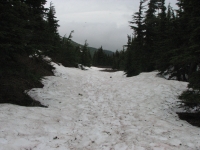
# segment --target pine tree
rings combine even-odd
[[[138,40],[138,44],[141,45],[142,45],[144,36],[143,30],[144,30],[143,11],[144,7],[143,6],[143,1],[140,1],[139,10],[139,11],[134,14],[133,17],[133,21],[130,21],[131,26],[130,24],[131,29],[133,29],[134,31],[135,38],[136,36]]]
[[[119,69],[120,68],[119,65],[120,61],[119,63],[120,55],[120,54],[118,50],[117,49],[113,56],[113,64],[112,68],[115,69]]]
[[[99,47],[97,51],[96,50],[93,57],[93,61],[92,61],[94,66],[101,67],[111,67],[113,62],[112,57],[112,56],[107,55],[104,51],[102,47],[101,45],[100,49]]]
[[[121,70],[125,70],[125,66],[126,60],[125,54],[126,54],[124,49],[120,51],[117,50],[113,55],[113,60],[112,69]]]
[[[50,4],[49,12],[48,10],[47,17],[47,21],[49,25],[50,31],[55,34],[58,34],[58,29],[56,29],[60,26],[58,24],[58,20],[56,20],[55,13],[56,15],[55,6],[54,8],[52,1]]]
[[[29,54],[37,53],[39,56],[38,50],[42,50],[44,51],[48,49],[48,44],[45,40],[46,37],[48,37],[48,34],[46,22],[44,19],[46,14],[46,12],[48,9],[44,7],[46,0],[22,0],[24,4],[26,4],[28,8],[28,15],[29,17],[27,21],[27,27],[30,31],[27,35],[29,41],[27,44],[27,49],[29,50]]]
[[[132,40],[131,36],[128,35],[127,38],[128,36],[128,41],[126,47],[127,47],[126,50],[126,54],[125,65],[124,70],[126,73],[128,77],[134,75],[135,73],[135,69],[133,69],[137,66],[136,65],[134,66],[133,52],[132,45]]]
[[[165,30],[162,31],[162,29],[160,25],[160,30],[158,33],[157,47],[156,52],[157,54],[155,58],[156,62],[156,70],[157,68],[160,72],[160,74],[163,74],[164,72],[167,74],[171,74],[171,72],[172,68],[173,68],[171,63],[170,62],[171,56],[172,58],[171,49],[172,49],[176,48],[176,44],[177,45],[175,41],[177,40],[176,37],[177,37],[176,28],[175,29],[176,23],[175,24],[176,19],[172,8],[169,4],[168,6],[168,9],[166,15],[166,19],[163,15],[164,20],[165,18],[166,20],[167,21],[163,20],[162,26],[165,26]]]
[[[36,102],[23,93],[26,88],[32,88],[39,84],[38,80],[40,79],[41,75],[48,72],[46,69],[43,73],[42,68],[52,68],[44,63],[40,57],[35,57],[29,58],[29,54],[35,56],[35,52],[38,52],[43,45],[44,47],[44,31],[42,27],[45,27],[45,21],[43,17],[45,10],[44,5],[46,1],[32,0],[4,0],[0,2],[0,21],[1,19],[0,28],[0,69],[0,86],[1,84],[0,93],[0,103],[12,103],[16,104],[29,106]],[[36,66],[38,67],[36,70]],[[41,72],[37,71],[40,70]]]
[[[144,39],[144,43],[142,63],[142,71],[153,71],[155,68],[154,60],[153,56],[156,45],[156,38],[157,34],[156,33],[158,24],[158,20],[155,13],[158,8],[157,5],[157,0],[150,0],[150,2],[148,4],[148,10],[146,11],[146,15],[144,20],[145,24],[144,28],[145,32]]]
[[[134,37],[132,41],[130,36],[128,36],[128,39],[126,55],[127,59],[126,60],[125,71],[128,77],[139,74],[143,69],[142,68],[144,52],[143,54],[144,33],[144,29],[143,10],[144,9],[143,5],[143,1],[140,1],[139,10],[139,11],[134,14],[133,17],[133,21],[129,22],[131,23],[131,26],[130,26],[134,31]]]
[[[94,58],[95,63],[94,61],[94,65],[96,66],[101,66],[101,67],[105,65],[105,56],[107,55],[104,54],[102,46],[99,48],[98,49],[95,53]]]
[[[160,4],[159,2],[158,11],[162,10],[161,11],[158,15],[158,25],[156,31],[156,35],[155,39],[156,39],[154,43],[155,43],[154,50],[154,57],[153,55],[155,62],[155,68],[157,69],[161,69],[164,64],[170,61],[166,60],[166,56],[165,56],[169,48],[169,45],[167,44],[168,36],[168,32],[167,25],[171,26],[172,25],[166,23],[169,23],[171,20],[171,8],[169,4],[168,9],[168,17],[166,13],[165,0],[161,0]],[[166,69],[167,68],[163,69],[166,70]]]
[[[84,46],[82,47],[81,54],[81,64],[85,66],[89,66],[90,68],[91,64],[91,57],[90,53],[88,49],[88,44],[86,39]]]
[[[144,2],[140,0],[139,12],[135,13],[133,16],[133,21],[129,22],[132,24],[131,27],[134,31],[134,37],[132,41],[131,48],[132,49],[126,52],[129,53],[128,57],[132,56],[131,61],[131,63],[128,68],[126,67],[126,72],[127,76],[137,75],[141,72],[146,71],[151,71],[155,69],[154,56],[155,49],[156,45],[156,34],[158,23],[156,15],[155,15],[157,7],[157,1],[155,0],[150,0],[149,4],[148,5],[148,10],[146,11],[146,15],[144,19],[143,15],[143,11],[144,7],[142,6]],[[130,58],[128,58],[127,61],[129,60],[130,63]],[[127,66],[127,62],[126,65]]]
[[[182,50],[182,54],[174,58],[177,60],[179,58],[183,59],[178,61],[178,62],[185,66],[187,66],[187,71],[188,79],[189,83],[188,88],[192,88],[189,90],[184,92],[179,98],[182,99],[185,104],[190,106],[192,103],[192,106],[200,105],[200,54],[200,43],[199,45],[200,39],[200,17],[199,13],[200,9],[200,1],[196,0],[193,0],[189,1],[180,1],[179,3],[182,7],[181,18],[183,18],[183,20],[187,20],[186,24],[187,26],[186,32],[185,39],[187,39],[187,45],[183,45],[186,46],[180,50]]]
[[[58,23],[58,19],[57,21],[55,15],[56,13],[55,8],[52,3],[51,1],[50,6],[50,7],[47,13],[47,30],[45,30],[49,33],[45,33],[49,35],[46,38],[47,42],[49,46],[47,53],[49,55],[55,55],[56,52],[57,54],[57,50],[60,44],[60,37],[58,31],[58,27],[59,27]]]
[[[97,66],[98,65],[97,62],[97,52],[95,51],[93,56],[92,63],[93,66]]]
[[[80,58],[81,56],[80,48],[79,46],[77,47],[73,46],[72,41],[72,35],[74,32],[75,31],[71,31],[68,37],[64,36],[65,37],[62,37],[60,44],[57,50],[55,51],[57,52],[49,53],[52,55],[50,55],[53,59],[53,61],[59,62],[63,64],[64,66],[69,67],[77,67],[77,64],[81,62]]]
[[[21,0],[17,0],[15,1],[1,1],[0,4],[1,13],[0,16],[1,23],[0,24],[0,33],[1,51],[2,55],[6,55],[11,58],[13,53],[23,53],[24,51],[24,45],[28,43],[26,36],[26,32],[27,34],[26,26],[28,17],[24,12],[28,13],[27,12],[27,6],[19,1]]]

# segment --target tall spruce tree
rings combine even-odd
[[[124,71],[126,72],[127,76],[130,76],[134,74],[134,66],[132,66],[133,64],[133,57],[132,53],[133,55],[132,50],[132,40],[131,36],[128,35],[127,37],[128,39],[127,45],[125,45],[126,49],[126,55],[125,64]]]
[[[186,22],[187,28],[185,29],[186,31],[185,39],[187,39],[187,45],[183,45],[186,46],[183,48],[181,47],[182,52],[181,55],[175,57],[174,59],[181,63],[184,68],[185,69],[188,76],[188,79],[189,83],[188,88],[192,88],[191,89],[183,93],[180,97],[186,105],[193,106],[200,105],[200,54],[200,17],[199,13],[200,9],[200,1],[196,0],[193,0],[189,1],[180,1],[178,4],[182,6],[181,18],[183,18],[183,20],[187,20],[189,22]],[[177,60],[177,59],[181,59],[182,60]]]
[[[144,8],[143,3],[145,2],[141,1],[140,0],[139,11],[135,13],[132,17],[133,17],[133,21],[128,22],[132,25],[130,25],[131,29],[135,30],[134,31],[134,34],[135,36],[138,40],[138,44],[141,45],[142,45],[144,36],[144,32],[143,34],[144,29],[143,10]]]
[[[126,63],[125,71],[128,77],[139,74],[143,69],[142,65],[143,63],[143,52],[144,34],[144,30],[143,9],[144,9],[143,5],[143,1],[140,1],[139,10],[139,11],[134,14],[133,17],[133,21],[130,21],[130,26],[134,31],[134,37],[132,41],[128,35],[128,39],[126,55],[127,56]]]
[[[26,48],[27,44],[29,41],[27,37],[27,33],[31,32],[26,28],[27,24],[27,21],[29,17],[28,14],[28,9],[27,5],[18,0],[15,1],[1,1],[0,4],[0,21],[1,19],[0,28],[0,69],[0,81],[5,77],[10,77],[11,75],[15,75],[20,74],[20,70],[25,70],[25,67],[19,63],[18,55],[26,55],[27,51],[28,51]],[[1,90],[0,93],[2,92],[3,95],[3,93]],[[1,100],[1,95],[0,98]]]
[[[84,45],[81,50],[81,64],[85,66],[89,66],[90,68],[91,64],[91,57],[90,53],[88,49],[88,45],[87,40],[86,40]]]
[[[145,11],[146,15],[144,20],[145,24],[144,29],[145,30],[144,41],[144,45],[142,63],[142,71],[153,71],[155,68],[154,60],[153,56],[156,44],[156,38],[157,34],[156,33],[158,24],[158,20],[156,14],[156,12],[158,8],[157,4],[157,0],[150,0],[150,2],[148,4],[148,8],[146,12]]]
[[[172,8],[169,4],[166,15],[166,19],[163,15],[163,21],[158,21],[162,24],[159,24],[158,33],[157,45],[155,61],[156,63],[156,69],[160,71],[160,74],[166,73],[167,74],[171,74],[171,73],[173,66],[170,62],[171,56],[172,58],[171,50],[175,48],[176,48],[176,40],[179,40],[177,39],[176,26],[176,20],[173,9]],[[163,25],[165,30],[162,31],[162,27]]]
[[[200,14],[199,16],[200,8],[200,0],[178,0],[177,4],[178,8],[175,15],[174,10],[173,10],[169,4],[167,12],[166,13],[165,0],[159,0],[159,4],[157,0],[151,0],[148,4],[148,9],[144,19],[137,19],[142,17],[142,5],[143,1],[140,2],[139,12],[135,13],[133,17],[133,21],[129,23],[134,24],[130,27],[134,30],[134,37],[132,40],[129,36],[127,45],[125,71],[128,76],[132,76],[144,71],[151,71],[154,69],[158,69],[160,72],[160,74],[166,73],[170,75],[170,77],[178,80],[190,81],[189,82],[188,88],[192,88],[184,93],[179,97],[188,103],[189,101],[194,102],[200,104],[199,96],[200,94],[200,50],[199,52],[200,46]]]
[[[47,13],[47,19],[48,27],[47,25],[48,31],[47,29],[48,33],[46,34],[49,34],[47,38],[46,36],[47,40],[47,41],[49,45],[48,53],[46,54],[52,53],[54,56],[60,44],[60,37],[58,31],[58,27],[59,27],[58,23],[58,19],[57,21],[55,15],[56,14],[55,7],[54,7],[52,2],[51,1],[49,9]]]
[[[120,51],[117,50],[113,55],[113,64],[112,68],[114,69],[121,70],[125,70],[125,62],[126,64],[125,55],[125,50],[124,49]]]
[[[43,30],[45,26],[45,21],[44,21],[42,16],[45,14],[45,10],[44,5],[46,1],[44,0],[38,0],[34,1],[26,0],[17,0],[15,1],[2,1],[0,2],[1,12],[0,17],[1,21],[0,28],[1,36],[0,34],[1,47],[2,51],[0,53],[1,60],[2,62],[6,62],[7,60],[12,61],[17,61],[15,58],[16,54],[30,55],[31,54],[35,53],[43,44],[43,40],[39,38],[44,38],[44,32]]]
[[[48,34],[47,33],[49,32],[46,32],[47,27],[46,26],[46,22],[44,19],[46,12],[48,9],[44,7],[46,0],[21,0],[27,5],[28,9],[28,13],[29,17],[27,21],[28,22],[27,27],[30,31],[27,35],[28,39],[29,37],[29,41],[27,44],[27,49],[29,50],[30,54],[35,53],[41,54],[37,52],[39,51],[37,50],[43,50],[43,51],[48,49],[48,43],[46,43],[44,39],[46,38]]]
[[[170,6],[168,7],[169,19],[167,20],[167,17],[165,4],[165,0],[161,0],[158,7],[158,12],[161,11],[158,15],[157,17],[158,21],[158,25],[156,31],[156,33],[154,51],[153,59],[155,60],[155,67],[156,69],[160,69],[160,65],[161,66],[166,62],[167,64],[167,60],[165,58],[164,54],[166,54],[169,45],[166,44],[166,39],[167,41],[168,37],[167,21],[169,21],[171,20],[171,8]]]
[[[68,37],[65,36],[61,38],[60,44],[58,48],[55,52],[53,50],[53,53],[49,53],[52,55],[50,55],[53,59],[53,61],[59,62],[63,64],[64,66],[69,67],[77,67],[77,64],[80,63],[81,63],[80,56],[81,56],[80,47],[75,47],[72,43],[72,35],[74,31],[71,31]]]
[[[112,56],[107,55],[104,51],[102,47],[101,45],[100,49],[99,47],[97,51],[96,50],[93,57],[93,61],[92,61],[94,66],[105,67],[111,67],[112,65],[112,60],[113,62],[112,57]]]
[[[58,20],[56,20],[55,13],[56,15],[55,6],[54,8],[52,1],[50,4],[49,12],[48,10],[47,17],[47,23],[48,21],[50,31],[55,34],[58,34],[58,29],[56,29],[60,26],[58,24]]]

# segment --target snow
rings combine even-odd
[[[173,81],[163,79],[156,76],[157,72],[143,73],[137,76],[129,78],[124,77],[123,72],[116,72],[112,73],[98,71],[102,69],[93,67],[83,70],[75,68],[68,68],[52,63],[55,68],[54,72],[55,76],[51,76],[45,77],[42,81],[45,87],[32,89],[27,93],[43,104],[48,106],[48,108],[28,107],[23,107],[10,104],[0,104],[0,150],[93,150],[184,150],[196,150],[200,149],[200,132],[199,128],[195,127],[184,121],[179,119],[176,112],[181,110],[177,104],[177,97],[187,86],[186,82]]]

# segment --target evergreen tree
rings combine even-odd
[[[169,4],[168,9],[166,13],[165,0],[159,0],[159,4],[157,0],[151,0],[148,4],[148,9],[146,12],[145,18],[142,18],[142,5],[143,1],[140,2],[139,12],[135,13],[131,22],[131,27],[134,31],[134,38],[132,39],[128,37],[127,49],[125,53],[126,55],[125,71],[128,76],[136,75],[142,72],[147,71],[151,71],[157,68],[160,72],[160,74],[166,73],[170,75],[170,78],[175,78],[178,80],[190,81],[188,87],[194,90],[189,90],[183,93],[180,97],[182,99],[187,103],[190,101],[197,102],[197,100],[200,105],[199,97],[200,93],[200,68],[200,46],[199,42],[200,38],[200,14],[199,16],[200,8],[200,0],[192,0],[188,1],[184,0],[178,0],[177,4],[179,8],[178,9],[176,15]],[[118,60],[115,64],[118,68]]]
[[[146,11],[146,15],[144,20],[145,24],[144,26],[145,30],[144,41],[143,55],[142,62],[142,71],[153,71],[155,68],[154,60],[153,55],[155,50],[156,44],[156,38],[157,34],[156,33],[158,24],[158,20],[155,13],[158,8],[157,5],[157,0],[150,0],[150,2],[148,4],[148,10]]]
[[[125,62],[126,64],[125,55],[125,50],[118,51],[118,49],[113,55],[113,64],[112,68],[114,69],[121,70],[125,70]]]
[[[81,64],[85,66],[89,66],[90,68],[91,64],[91,57],[90,53],[88,49],[88,45],[87,40],[86,40],[84,45],[81,50]]]
[[[127,37],[128,39],[127,45],[125,45],[123,46],[124,54],[124,73],[125,71],[126,75],[130,73],[126,73],[129,71],[127,70],[131,70],[129,68],[132,61],[131,60],[132,56],[131,58],[131,36],[128,35]]]
[[[112,63],[113,59],[112,61],[112,56],[107,55],[104,51],[102,47],[101,45],[100,49],[99,47],[97,51],[96,50],[93,57],[93,61],[92,61],[94,66],[103,67],[111,67],[113,62]]]
[[[77,64],[81,62],[80,58],[81,56],[80,47],[76,47],[72,45],[71,38],[72,40],[72,35],[74,31],[71,31],[68,37],[64,36],[61,40],[60,44],[57,50],[55,51],[57,52],[49,53],[52,55],[50,55],[53,59],[53,61],[59,62],[63,64],[64,66],[69,67],[77,67]]]
[[[93,56],[92,63],[93,66],[97,66],[98,64],[97,59],[98,55],[97,57],[97,52],[95,51]]]
[[[176,22],[176,20],[173,9],[172,8],[169,4],[168,7],[168,9],[165,18],[163,14],[163,21],[160,20],[159,23],[160,21],[158,32],[158,36],[156,54],[156,58],[155,56],[156,64],[156,70],[157,68],[160,72],[160,74],[163,74],[164,72],[167,74],[171,74],[171,73],[173,66],[170,62],[171,56],[172,58],[171,50],[175,48],[176,48],[176,41],[178,40],[177,37],[176,29],[175,27],[177,26],[175,20]],[[162,31],[162,25],[165,30]],[[166,22],[165,20],[166,18]]]
[[[155,60],[154,62],[155,53],[156,41],[158,24],[158,20],[155,13],[158,7],[157,6],[157,0],[151,0],[148,4],[148,10],[146,11],[146,15],[144,19],[143,15],[143,11],[144,7],[142,6],[144,2],[140,0],[139,12],[135,13],[133,16],[133,21],[129,22],[132,24],[131,27],[134,31],[134,37],[131,44],[131,51],[130,48],[127,50],[128,56],[129,57],[132,57],[130,62],[130,58],[126,59],[129,63],[126,62],[126,66],[130,66],[125,69],[127,76],[137,75],[141,72],[146,71],[151,71],[155,69]]]
[[[113,54],[113,64],[112,68],[115,69],[119,69],[120,68],[119,65],[119,60],[120,54],[118,50]]]
[[[57,21],[55,15],[56,13],[55,8],[52,3],[51,1],[49,10],[47,14],[47,23],[48,21],[50,31],[55,34],[58,34],[58,32],[57,28],[59,27],[58,23],[58,19]]]
[[[42,0],[37,0],[33,1],[27,0],[10,0],[8,1],[4,0],[0,2],[0,21],[1,19],[0,28],[0,69],[0,84],[2,85],[0,89],[0,103],[12,103],[22,105],[32,105],[35,101],[28,97],[24,92],[25,89],[36,87],[36,85],[41,85],[38,81],[41,77],[41,75],[47,73],[47,70],[43,71],[42,69],[52,68],[44,63],[40,57],[34,57],[30,58],[29,55],[36,56],[35,53],[43,49],[38,49],[46,46],[44,42],[45,38],[44,30],[46,26],[46,21],[44,20],[45,10],[44,5],[46,1]],[[37,104],[41,106],[39,102],[36,102]]]
[[[42,50],[44,51],[48,49],[48,43],[44,40],[47,36],[48,38],[48,32],[46,24],[46,22],[44,19],[46,12],[48,9],[44,7],[46,0],[22,0],[24,4],[26,4],[28,8],[28,15],[29,17],[27,21],[27,27],[30,31],[27,35],[29,41],[27,44],[27,49],[29,50],[29,54],[38,53],[39,56],[38,50]]]
[[[126,47],[127,47],[126,51],[125,55],[126,53],[125,65],[124,70],[126,73],[128,77],[133,75],[137,74],[136,69],[137,71],[136,66],[137,68],[136,61],[138,61],[133,58],[135,58],[134,56],[134,52],[132,48],[132,40],[131,36],[128,36],[128,41]]]
[[[184,66],[187,74],[189,83],[188,88],[192,88],[189,90],[184,92],[180,97],[180,99],[182,99],[185,104],[190,106],[192,103],[192,106],[200,105],[200,54],[200,43],[199,45],[200,39],[200,17],[199,13],[200,9],[200,1],[196,0],[192,0],[190,1],[180,1],[178,4],[183,7],[182,8],[181,16],[180,17],[184,19],[182,20],[187,20],[189,21],[184,23],[187,25],[186,32],[187,30],[185,39],[187,39],[187,43],[183,45],[186,46],[180,50],[182,50],[182,51],[181,55],[175,57],[174,59],[183,66]],[[177,60],[177,59],[181,59],[182,60]]]
[[[43,19],[42,15],[44,15],[45,11],[44,5],[46,1],[42,0],[33,1],[27,0],[26,1],[22,0],[18,0],[14,1],[1,1],[0,4],[1,9],[0,20],[1,18],[0,31],[1,51],[0,53],[1,63],[5,63],[8,61],[14,61],[16,64],[17,60],[16,56],[21,55],[27,55],[34,54],[39,48],[42,44],[44,44],[42,39],[37,38],[39,35],[41,38],[44,32],[42,26],[46,23]],[[36,34],[40,31],[41,35]]]
[[[134,31],[135,38],[136,36],[138,40],[138,44],[141,45],[142,45],[144,36],[144,32],[143,34],[144,29],[143,12],[144,7],[141,5],[143,5],[143,1],[140,1],[139,10],[139,11],[134,14],[133,17],[133,21],[130,21],[131,26],[130,24],[131,29],[133,29]]]
[[[100,66],[104,66],[105,64],[105,54],[104,54],[102,46],[97,50],[97,65]]]
[[[48,27],[47,25],[48,31],[48,37],[46,37],[49,46],[47,54],[50,55],[51,52],[53,56],[54,55],[55,55],[60,44],[60,37],[58,33],[58,29],[59,25],[58,24],[58,19],[57,21],[55,15],[56,13],[55,8],[52,3],[50,3],[50,7],[47,13],[47,19]]]
[[[131,76],[139,74],[143,69],[142,64],[143,64],[144,56],[143,48],[144,44],[144,28],[143,11],[144,7],[141,5],[143,5],[143,1],[140,1],[139,10],[139,12],[136,12],[133,16],[133,21],[129,22],[131,23],[131,26],[130,26],[134,31],[134,36],[133,40],[130,39],[132,38],[128,36],[128,39],[126,55],[127,56],[126,63],[125,71],[127,75],[127,76]]]
[[[165,0],[161,0],[158,7],[158,11],[161,10],[161,11],[158,15],[158,24],[156,32],[156,37],[154,53],[155,67],[157,69],[161,69],[163,65],[164,66],[166,67],[165,63],[169,62],[170,61],[165,59],[169,59],[164,55],[166,55],[169,48],[168,42],[169,30],[167,27],[171,27],[171,24],[170,24],[172,16],[172,9],[170,5],[168,7],[168,13],[166,14]],[[164,72],[166,69],[165,67]]]
[[[1,1],[0,4],[0,10],[1,8],[0,14],[1,12],[0,17],[1,22],[0,25],[0,35],[1,55],[1,59],[5,59],[9,57],[9,59],[13,59],[13,54],[16,53],[23,53],[24,51],[24,44],[26,44],[28,42],[26,36],[27,31],[26,28],[28,17],[28,15],[23,13],[28,11],[28,9],[26,5],[20,2],[22,1],[19,0],[15,0],[17,1]],[[6,55],[5,57],[2,55]]]

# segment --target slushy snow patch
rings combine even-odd
[[[45,77],[42,81],[44,87],[30,90],[28,94],[49,108],[24,107],[8,104],[4,104],[0,105],[0,150],[52,150],[56,149],[61,150],[137,150],[196,150],[200,149],[200,132],[199,128],[192,126],[185,121],[180,120],[175,112],[179,110],[177,104],[177,97],[187,86],[186,82],[171,81],[156,77],[157,72],[143,73],[135,77],[127,78],[123,75],[123,72],[113,72],[115,73],[102,72],[97,68],[92,67],[86,71],[73,68],[68,68],[52,63],[55,68],[54,72],[56,76],[51,76]]]

